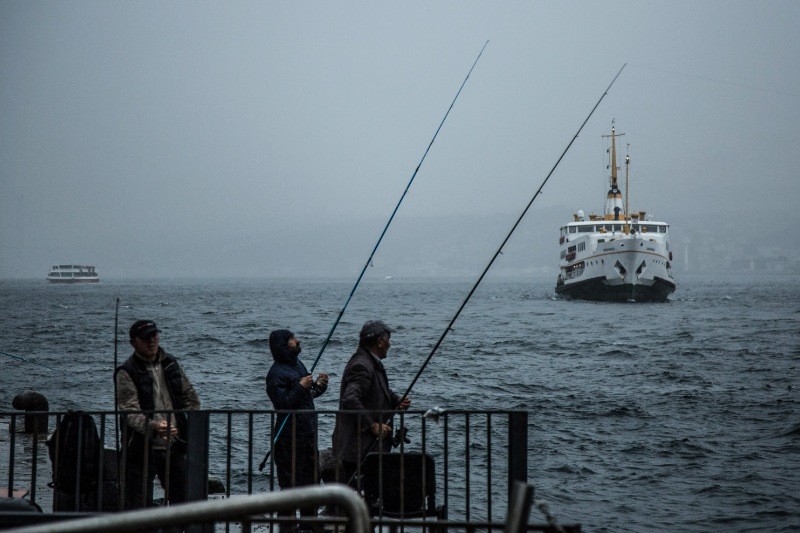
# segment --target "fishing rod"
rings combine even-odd
[[[503,241],[471,289],[435,345],[405,392],[404,396],[408,396],[419,378],[430,361],[447,335],[451,330],[453,325],[491,267],[514,232],[525,216],[537,197],[541,194],[542,190],[586,124],[609,91],[627,64],[623,65],[594,106],[545,178],[512,227]]]
[[[0,351],[0,354],[13,359],[41,366],[50,370],[56,371],[56,369],[52,367],[46,365],[40,362],[33,362],[26,359],[25,358]]]
[[[381,233],[361,271],[343,306],[339,312],[311,367],[309,374],[313,372],[329,342],[367,269],[372,263],[373,258],[381,242],[419,171],[438,134],[457,100],[472,72],[489,42],[487,39],[467,74],[422,156],[409,181]],[[273,439],[273,446],[277,441],[289,417],[287,414]],[[259,471],[262,471],[272,451],[271,449],[259,466]]]
[[[625,67],[626,62],[618,72],[594,106],[560,156],[514,224],[509,232],[473,286],[427,357],[404,394],[401,398],[407,397],[447,335],[451,330],[453,325],[489,270],[516,229],[536,199],[541,193],[543,188],[562,160],[584,127],[606,95]],[[404,428],[399,428],[393,444],[397,445],[405,436]],[[380,439],[379,436],[370,446],[367,453],[371,451]],[[389,421],[397,411],[396,410],[390,414]],[[352,476],[348,483],[352,483]]]
[[[118,417],[116,413],[118,410],[118,403],[116,374],[116,370],[118,366],[118,322],[120,299],[119,296],[116,300],[115,310],[114,333],[114,394],[115,426],[116,450],[120,450]]]
[[[410,188],[436,138],[478,61],[489,42],[488,39],[473,63],[443,118],[435,132],[419,163],[413,173],[403,193],[397,203],[383,230],[359,275],[350,293],[338,315],[319,352],[311,368],[312,373],[329,342],[359,284],[367,269],[370,265],[375,254],[389,226],[393,220],[402,202]]]

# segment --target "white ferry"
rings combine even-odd
[[[51,267],[46,279],[49,283],[95,283],[99,282],[99,278],[94,266],[74,265],[55,265]]]
[[[626,176],[625,206],[617,183],[616,138],[625,134],[616,134],[612,123],[611,139],[610,186],[603,215],[590,214],[587,218],[582,210],[574,215],[574,220],[560,229],[560,269],[555,290],[558,295],[567,298],[604,301],[664,301],[677,288],[672,273],[672,256],[669,243],[669,225],[665,222],[654,221],[644,211],[630,213],[628,209],[628,197],[630,157],[626,155]]]

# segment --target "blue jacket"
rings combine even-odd
[[[301,378],[309,374],[305,366],[298,358],[298,354],[291,354],[286,343],[294,335],[288,330],[275,330],[270,335],[270,348],[274,361],[266,377],[266,387],[267,393],[276,411],[297,410],[315,410],[313,399],[324,393],[328,386],[318,387],[315,383],[308,390],[299,384]],[[313,413],[296,413],[296,436],[306,438],[313,436],[316,428],[316,421]],[[284,442],[290,445],[293,430],[292,423],[292,415],[288,414],[289,418],[278,439],[279,443]],[[275,432],[280,428],[285,416],[279,415],[276,420]]]

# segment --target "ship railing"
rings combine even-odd
[[[472,531],[502,530],[515,482],[527,483],[530,475],[528,412],[513,410],[447,410],[435,409],[383,414],[388,418],[393,415],[394,426],[407,428],[408,442],[401,438],[394,450],[374,449],[378,456],[370,475],[377,476],[377,491],[369,495],[365,485],[358,487],[368,506],[373,525],[400,528]],[[349,481],[339,478],[329,444],[337,415],[360,415],[356,412],[325,410],[293,412],[281,434],[275,435],[285,413],[271,410],[206,410],[185,412],[188,419],[185,442],[187,462],[186,501],[214,501],[244,495],[280,493],[272,445],[276,438],[291,441],[293,457],[296,449],[291,420],[310,415],[317,430],[317,446],[320,450],[320,462],[313,475],[325,485]],[[54,468],[45,442],[68,412],[10,412],[0,412],[0,497],[20,497],[45,511],[38,518],[56,520],[94,515],[118,514],[124,508],[125,449],[117,453],[123,422],[132,412],[97,411],[89,412],[97,426],[100,448],[98,462],[104,466],[98,470],[94,493],[82,494],[50,485]],[[248,520],[225,522],[225,529],[249,530],[252,524],[306,523],[326,527],[343,523],[345,519],[325,508],[319,517],[306,519],[273,514],[252,517]],[[156,478],[153,500],[170,507]],[[258,467],[269,451],[270,455],[262,472]],[[178,411],[159,412],[169,420]],[[566,531],[578,531],[578,525],[561,526]],[[527,529],[552,527],[534,522]],[[415,464],[421,469],[406,474],[408,467]],[[0,524],[9,516],[0,508]],[[388,470],[400,464],[399,473]]]
[[[583,268],[579,268],[581,269],[576,269],[565,273],[564,275],[564,279],[566,280],[573,279],[579,277],[583,275],[585,269]]]

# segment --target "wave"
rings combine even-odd
[[[672,456],[677,455],[686,458],[699,458],[706,457],[713,454],[714,450],[693,442],[687,437],[682,439],[673,439],[663,444],[661,451],[657,452],[661,456]]]
[[[718,484],[714,484],[712,485],[698,488],[691,491],[691,493],[696,494],[701,494],[718,493],[722,491],[722,487]]]
[[[800,437],[800,424],[799,422],[786,431],[777,435],[779,437]]]
[[[267,338],[260,338],[258,339],[253,339],[245,342],[245,344],[249,346],[264,347],[269,347],[269,339]]]
[[[195,336],[189,338],[189,342],[192,343],[196,342],[199,343],[227,344],[225,342],[213,336],[206,334]]]
[[[572,474],[577,475],[592,475],[597,473],[593,470],[584,466],[580,466],[560,465],[562,466],[548,468],[547,471],[551,472]]]
[[[624,350],[617,349],[614,349],[596,354],[601,357],[634,357],[636,354],[628,352]]]

